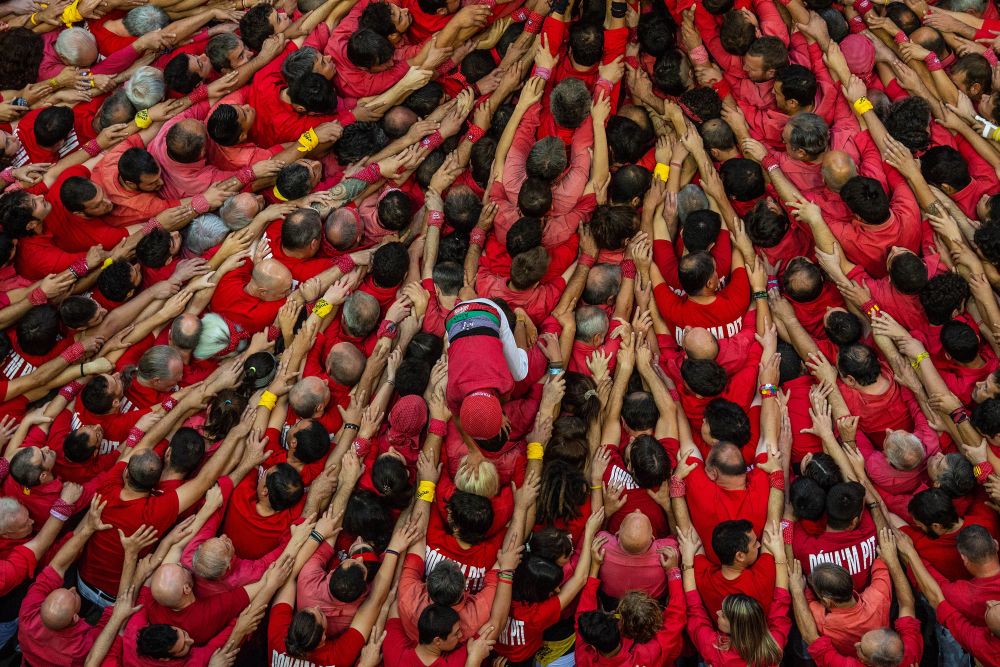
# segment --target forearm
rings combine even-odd
[[[810,645],[818,639],[819,635],[815,621],[810,610],[803,590],[795,586],[791,586],[789,591],[791,595],[793,606],[793,611],[795,623],[807,645]]]

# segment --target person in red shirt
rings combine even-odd
[[[710,616],[717,614],[722,608],[725,598],[733,594],[744,594],[758,600],[766,612],[770,607],[770,594],[775,584],[775,559],[771,553],[761,553],[761,545],[749,521],[743,519],[722,522],[714,528],[711,539],[713,550],[719,558],[721,566],[714,566],[705,555],[697,555],[694,562],[697,585],[704,604]]]
[[[913,665],[921,661],[924,647],[920,621],[916,617],[915,599],[898,556],[904,555],[905,537],[898,541],[899,551],[897,555],[897,541],[891,529],[883,528],[879,535],[880,555],[888,568],[900,611],[893,627],[884,627],[867,631],[854,646],[855,654],[849,655],[839,651],[830,637],[821,636],[809,608],[805,592],[806,582],[799,560],[789,564],[789,572],[792,580],[790,586],[796,622],[813,660],[822,667],[858,667],[882,664]]]
[[[252,332],[260,331],[273,323],[281,307],[285,302],[292,290],[292,275],[288,268],[275,259],[266,259],[255,265],[247,261],[240,267],[226,274],[220,281],[212,298],[212,308],[214,312]]]
[[[81,598],[75,589],[62,588],[66,572],[80,554],[93,533],[110,528],[101,521],[102,506],[96,497],[86,516],[44,569],[40,573],[21,604],[18,637],[22,652],[31,663],[40,667],[54,667],[64,665],[82,665],[97,636],[108,621],[112,610],[107,608],[96,626],[92,626],[80,617]]]
[[[913,496],[908,506],[913,526],[902,526],[901,531],[919,546],[921,557],[925,559],[942,575],[951,581],[971,579],[971,573],[964,567],[962,559],[958,558],[957,541],[961,529],[968,524],[983,524],[982,520],[972,516],[962,517],[957,512],[954,503],[949,495],[939,488],[931,488],[920,492]]]
[[[236,555],[242,558],[261,558],[278,545],[289,528],[302,511],[304,490],[301,475],[288,463],[281,463],[271,467],[258,476],[249,476],[236,487],[228,505],[222,529],[232,540]]]

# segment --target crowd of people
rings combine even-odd
[[[666,0],[4,0],[0,14],[0,663],[41,667],[270,665],[274,667],[551,667],[1000,665],[1000,13],[992,0]]]

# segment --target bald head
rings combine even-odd
[[[327,240],[335,249],[345,251],[351,249],[358,241],[359,224],[358,219],[353,211],[346,208],[334,209],[328,217],[325,223],[325,235]]]
[[[318,417],[324,412],[330,397],[330,392],[326,383],[317,376],[308,376],[295,383],[289,393],[289,405],[297,416],[304,418]]]
[[[832,192],[839,192],[846,182],[857,175],[857,168],[852,158],[844,151],[831,150],[825,153],[821,162],[821,172],[826,185]]]
[[[228,570],[232,556],[231,547],[224,538],[213,537],[200,545],[193,556],[192,563],[192,569],[199,578],[212,581],[219,580]]]
[[[261,200],[257,195],[241,192],[227,200],[220,209],[219,214],[228,229],[235,231],[248,226],[261,209]]]
[[[45,599],[40,610],[40,615],[42,622],[48,630],[59,631],[67,628],[77,621],[81,603],[80,598],[75,589],[58,588],[50,593]]]
[[[403,136],[418,119],[417,113],[404,106],[396,106],[389,110],[382,119],[383,128],[388,136],[392,138],[398,138]]]
[[[894,630],[887,628],[880,628],[868,632],[863,635],[860,644],[860,651],[863,655],[863,663],[870,665],[888,665],[893,664],[897,665],[903,660],[904,648],[903,643],[900,637]]]
[[[204,125],[200,121],[193,119],[185,119],[173,125],[167,133],[166,138],[167,153],[170,158],[181,163],[193,163],[204,157],[206,132]]]
[[[717,340],[713,334],[705,328],[701,327],[694,327],[685,330],[683,338],[683,347],[685,352],[689,358],[697,360],[713,360],[718,356],[719,350],[719,345]]]
[[[638,510],[627,515],[620,525],[617,537],[622,548],[628,553],[638,555],[649,549],[653,541],[653,530],[650,521],[646,515]]]
[[[178,348],[185,350],[193,350],[198,344],[202,326],[201,320],[195,315],[191,313],[186,313],[176,317],[171,326],[170,333],[170,342]]]
[[[153,597],[159,604],[171,609],[177,609],[183,606],[187,599],[192,596],[192,580],[190,572],[175,563],[161,565],[152,576],[150,590]]]
[[[330,376],[340,384],[345,386],[352,387],[360,380],[366,365],[366,357],[359,349],[349,342],[342,342],[332,347],[327,359],[326,367]]]
[[[262,300],[269,301],[277,300],[286,296],[292,285],[292,275],[288,268],[278,261],[272,258],[258,263],[254,268],[251,275],[253,284],[261,291],[258,295]]]

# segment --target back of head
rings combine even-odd
[[[971,295],[971,291],[967,279],[955,272],[949,271],[937,275],[930,279],[919,294],[920,301],[929,322],[933,325],[943,325],[952,319],[955,312],[961,312]]]
[[[975,360],[979,353],[980,340],[975,331],[967,324],[958,320],[953,320],[941,326],[940,339],[944,350],[956,361],[960,363],[969,363]]]
[[[824,517],[826,506],[826,492],[813,480],[807,477],[799,477],[794,480],[789,490],[789,501],[791,503],[796,519],[816,521]]]
[[[526,290],[537,284],[544,276],[548,269],[550,258],[544,247],[539,246],[518,255],[512,259],[511,268],[511,285],[514,289]]]
[[[631,443],[629,451],[629,459],[632,475],[639,488],[656,489],[668,479],[671,471],[670,458],[665,449],[656,438],[650,435],[640,435]]]
[[[494,512],[490,500],[481,496],[461,491],[456,491],[447,504],[457,537],[465,542],[473,545],[482,543],[485,539],[493,521]]]
[[[562,569],[552,562],[532,554],[525,557],[515,571],[512,589],[512,599],[521,602],[533,603],[542,602],[552,595],[562,582]]]
[[[681,228],[681,236],[685,246],[689,253],[708,252],[716,242],[722,227],[722,221],[719,214],[709,209],[690,212]]]
[[[787,124],[790,129],[788,143],[790,149],[803,151],[808,159],[815,159],[828,149],[829,137],[829,127],[822,117],[812,113],[806,112],[794,115]]]
[[[710,279],[716,275],[716,265],[713,257],[705,251],[696,251],[681,257],[678,263],[678,276],[682,289],[689,295],[700,295],[707,286]]]
[[[446,639],[451,633],[456,623],[460,621],[459,614],[449,606],[433,603],[422,611],[417,621],[418,641],[420,645],[431,645],[435,639]]]
[[[843,567],[837,564],[826,562],[816,564],[810,575],[810,584],[818,597],[828,599],[834,603],[846,603],[852,600],[854,592],[853,582],[850,573]]]
[[[289,98],[292,104],[302,106],[307,113],[326,114],[334,113],[337,107],[337,96],[331,82],[321,75],[314,73],[308,73],[290,84],[288,90]]]
[[[959,532],[957,538],[957,548],[960,554],[973,564],[984,565],[997,560],[997,546],[995,540],[986,528],[980,525],[970,524],[963,527]]]
[[[738,553],[748,553],[751,541],[748,533],[754,532],[752,522],[744,519],[721,522],[714,527],[711,539],[712,548],[723,565],[733,565]]]
[[[930,488],[915,494],[908,504],[907,508],[912,517],[926,528],[930,530],[933,524],[938,524],[946,530],[954,526],[960,518],[949,495],[940,488]]]
[[[864,487],[856,482],[845,482],[834,486],[827,492],[827,514],[829,527],[838,530],[847,529],[853,521],[859,519],[864,506]]]
[[[263,45],[264,41],[275,32],[270,20],[271,14],[274,10],[273,6],[266,5],[256,5],[246,12],[239,22],[239,32],[244,43],[251,51],[259,52]]]
[[[765,181],[762,168],[755,161],[743,158],[733,158],[723,163],[720,172],[725,190],[728,195],[738,201],[747,202],[757,199],[765,194]]]
[[[861,343],[840,347],[837,362],[837,367],[841,374],[854,380],[861,386],[870,386],[877,381],[881,373],[881,369],[876,352],[868,346]]]
[[[456,605],[462,600],[466,586],[465,577],[456,563],[446,560],[442,560],[426,576],[426,584],[428,595],[433,603],[449,607]]]
[[[751,437],[751,428],[750,421],[746,413],[740,405],[724,398],[715,398],[705,407],[704,420],[708,425],[714,438],[720,441],[730,442],[741,448],[749,442]]]
[[[863,176],[856,176],[845,183],[840,192],[841,197],[851,211],[863,221],[871,225],[879,225],[888,221],[890,214],[890,200],[879,182],[875,179]]]
[[[553,87],[550,96],[550,107],[553,118],[561,126],[570,129],[575,129],[581,125],[589,114],[591,102],[591,95],[585,84],[578,78],[568,78],[562,80]]]
[[[720,442],[711,448],[705,462],[706,468],[712,468],[722,474],[733,476],[739,476],[746,473],[746,465],[741,451],[738,447],[731,443]]]
[[[724,391],[729,379],[723,367],[713,360],[703,359],[694,359],[686,358],[681,364],[681,375],[686,385],[699,396],[708,397],[718,396]]]
[[[598,64],[604,52],[604,31],[602,26],[584,22],[574,22],[569,31],[569,45],[570,55],[576,63],[584,67],[590,67]]]
[[[297,470],[287,463],[280,463],[271,470],[265,482],[268,494],[268,499],[272,509],[276,511],[280,511],[294,507],[303,498],[304,490],[301,475]]]
[[[920,166],[922,175],[930,184],[940,188],[946,186],[956,192],[962,190],[971,183],[971,178],[966,160],[956,149],[949,146],[934,146],[926,151],[920,158]]]
[[[621,635],[618,622],[612,614],[597,610],[582,613],[578,619],[578,632],[584,641],[598,651],[604,654],[609,654],[615,651],[621,644]]]
[[[535,178],[551,182],[566,169],[568,162],[566,147],[565,143],[557,136],[550,136],[537,141],[529,151],[525,165],[525,169],[528,175]]]

